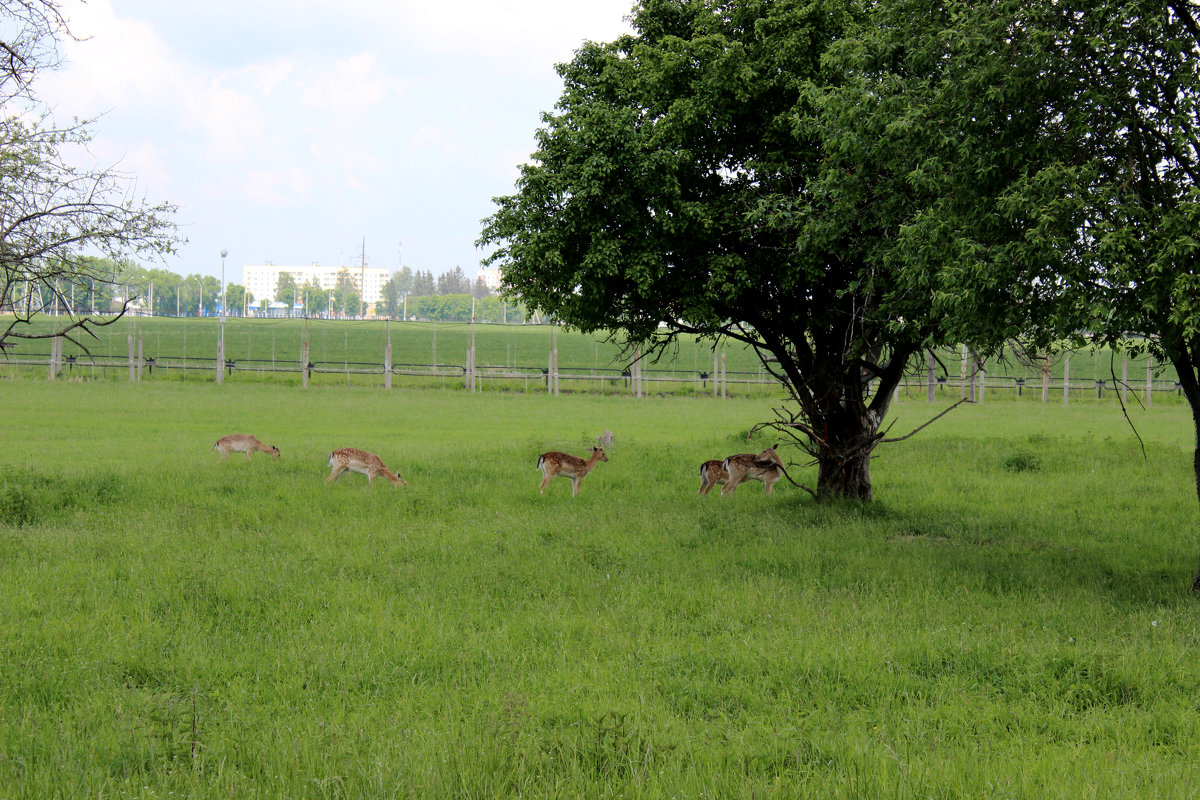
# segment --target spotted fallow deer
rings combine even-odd
[[[407,482],[391,471],[385,466],[379,456],[356,448],[341,448],[330,453],[328,465],[332,471],[326,480],[326,484],[335,482],[346,470],[368,476],[369,485],[378,476],[382,476],[393,483],[397,487],[406,486]]]
[[[728,472],[724,469],[722,460],[708,460],[701,464],[700,469],[701,485],[698,494],[705,495],[709,493],[715,485],[727,483],[728,477]]]
[[[558,475],[571,478],[574,497],[579,494],[581,481],[594,467],[598,461],[610,461],[601,447],[592,447],[590,456],[587,460],[561,452],[552,451],[541,454],[538,459],[537,467],[544,474],[538,491],[543,492],[552,478]]]
[[[213,446],[213,450],[220,453],[222,461],[226,459],[231,452],[241,452],[245,454],[248,460],[251,460],[251,453],[257,451],[270,454],[276,459],[280,459],[280,452],[277,447],[264,444],[253,435],[240,434],[222,436]]]
[[[738,485],[746,479],[764,482],[766,495],[771,496],[774,483],[783,476],[782,461],[776,452],[776,445],[758,454],[738,454],[728,457],[720,464],[726,475],[726,480],[721,492],[722,496],[734,493]]]

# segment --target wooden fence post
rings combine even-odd
[[[636,348],[634,352],[630,365],[630,380],[632,393],[635,397],[639,398],[643,397],[644,389],[642,382],[642,372],[641,353],[640,348]]]
[[[219,338],[217,344],[216,371],[215,376],[217,385],[223,384],[225,366],[225,355],[223,338]]]
[[[128,341],[128,356],[129,378],[131,382],[135,381],[135,372],[134,349],[132,332],[127,335]]]
[[[50,341],[51,346],[49,360],[49,380],[55,380],[57,371],[57,360],[58,348],[61,346],[59,341],[60,337],[55,336]]]
[[[1146,395],[1145,402],[1147,407],[1152,406],[1153,374],[1154,360],[1152,355],[1149,355],[1147,363],[1147,376]]]
[[[473,344],[466,349],[465,388],[474,394],[478,385],[476,366],[476,349]]]
[[[967,398],[968,360],[968,348],[966,344],[961,345],[960,372],[960,399]],[[972,391],[971,399],[973,402],[973,386]]]
[[[986,360],[976,358],[976,374],[978,382],[978,403],[984,403],[986,384],[986,370],[985,366]]]
[[[139,333],[137,347],[137,379],[139,382],[142,378],[142,371],[144,362],[143,353],[143,337]],[[61,354],[61,346],[60,348],[60,356]]]
[[[1122,362],[1121,389],[1120,390],[1121,402],[1123,406],[1127,404],[1128,376],[1128,361],[1127,356],[1123,355]]]
[[[1048,404],[1050,375],[1050,358],[1048,355],[1044,357],[1042,365],[1042,402]]]
[[[720,356],[721,382],[721,399],[727,399],[727,376],[726,355],[723,350]]]
[[[384,365],[385,373],[384,377],[385,389],[392,389],[392,345],[390,341],[390,329],[389,331],[389,338],[385,348]]]
[[[308,381],[309,349],[309,343],[305,340],[302,344],[301,363],[302,383],[302,387],[308,387]]]
[[[1063,394],[1063,401],[1064,405],[1069,404],[1069,397],[1070,381],[1069,377],[1070,361],[1070,354],[1069,352],[1065,354],[1064,363]]]
[[[936,359],[932,349],[928,351],[927,360],[927,400],[931,403],[935,401],[936,397],[936,378],[935,371]]]

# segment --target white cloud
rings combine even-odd
[[[245,195],[259,205],[293,207],[305,204],[308,200],[313,184],[311,175],[308,171],[294,167],[276,171],[255,170],[246,175],[244,185]]]
[[[116,17],[108,0],[94,0],[86,5],[78,6],[71,14],[71,27],[78,39],[63,42],[63,51],[66,61],[65,69],[44,76],[44,95],[54,98],[54,105],[69,108],[72,113],[92,114],[130,103],[156,102],[176,96],[189,80],[180,65],[171,57],[169,47],[149,23]]]
[[[207,271],[219,249],[301,263],[327,259],[340,248],[404,238],[413,265],[436,270],[458,263],[468,270],[478,256],[473,243],[491,197],[511,191],[517,164],[529,158],[539,111],[549,109],[559,88],[551,65],[568,59],[584,39],[609,40],[622,33],[632,0],[300,0],[207,0],[202,5],[156,0],[62,0],[73,29],[84,41],[63,43],[67,66],[45,78],[38,91],[63,116],[106,114],[94,126],[93,156],[135,176],[139,193],[180,204],[189,242],[172,268],[179,272]]]
[[[409,142],[409,149],[414,152],[429,151],[435,151],[446,154],[453,154],[462,152],[465,148],[465,144],[454,135],[437,125],[429,124],[423,126],[414,133]]]
[[[377,70],[375,56],[369,53],[363,53],[335,63],[331,67],[320,70],[315,78],[302,85],[302,101],[305,105],[321,109],[325,112],[344,121],[351,120],[382,102],[386,94],[386,82],[382,74]]]
[[[372,13],[390,18],[397,27],[409,32],[427,49],[440,52],[455,51],[541,68],[568,59],[584,40],[609,41],[629,30],[624,18],[632,8],[632,0],[462,0],[453,3],[410,0],[401,3],[369,2],[351,4],[360,13]]]

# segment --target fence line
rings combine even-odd
[[[692,394],[711,391],[714,398],[726,398],[731,387],[741,387],[744,391],[779,386],[779,381],[764,372],[728,372],[724,352],[714,352],[712,371],[646,368],[636,350],[628,366],[608,368],[560,366],[557,348],[550,349],[546,367],[478,364],[474,345],[467,349],[463,363],[394,363],[389,339],[381,362],[310,361],[308,341],[303,342],[299,360],[251,358],[214,358],[205,356],[145,355],[141,336],[128,335],[129,355],[64,356],[61,336],[49,340],[49,352],[12,354],[0,364],[29,371],[47,369],[48,379],[76,377],[76,369],[102,373],[126,369],[132,382],[159,375],[193,377],[206,372],[219,382],[236,374],[298,374],[304,387],[313,375],[377,376],[385,388],[392,388],[394,376],[419,380],[462,380],[466,391],[482,391],[486,383],[522,386],[524,390],[559,394],[563,379],[578,390],[590,391],[588,385],[627,389],[638,398],[650,393],[649,384],[654,383],[659,393],[677,393],[690,386]],[[907,372],[896,392],[916,399],[922,388],[929,403],[955,391],[975,402],[985,402],[987,389],[1023,395],[1040,387],[1042,403],[1049,402],[1051,388],[1061,388],[1064,405],[1074,396],[1081,398],[1094,392],[1097,400],[1109,393],[1127,403],[1130,390],[1149,406],[1155,393],[1182,395],[1179,381],[1155,379],[1153,360],[1147,362],[1145,379],[1128,378],[1128,365],[1123,361],[1120,379],[1071,379],[1069,353],[1063,363],[1063,377],[1050,376],[1045,363],[1038,378],[987,374],[983,362],[964,346],[959,376],[937,375],[932,355],[923,372]]]

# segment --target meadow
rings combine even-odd
[[[745,435],[779,398],[559,396],[342,386],[283,387],[267,383],[2,381],[6,433],[0,463],[0,798],[385,798],[1200,797],[1200,625],[1188,586],[1200,552],[1189,411],[1179,403],[1129,409],[1146,453],[1114,404],[989,403],[961,407],[910,440],[882,447],[873,466],[874,505],[819,505],[783,481],[769,499],[754,482],[729,497],[696,497],[700,461],[771,444]],[[617,440],[575,499],[564,479],[538,494],[537,453],[550,448],[581,453],[607,428]],[[347,444],[376,452],[409,482],[402,490],[352,474],[325,486],[327,452]],[[282,449],[282,457],[219,460],[211,445],[228,432],[249,432]],[[945,406],[902,400],[892,413],[900,435]],[[812,483],[812,468],[794,467],[796,480]]]

